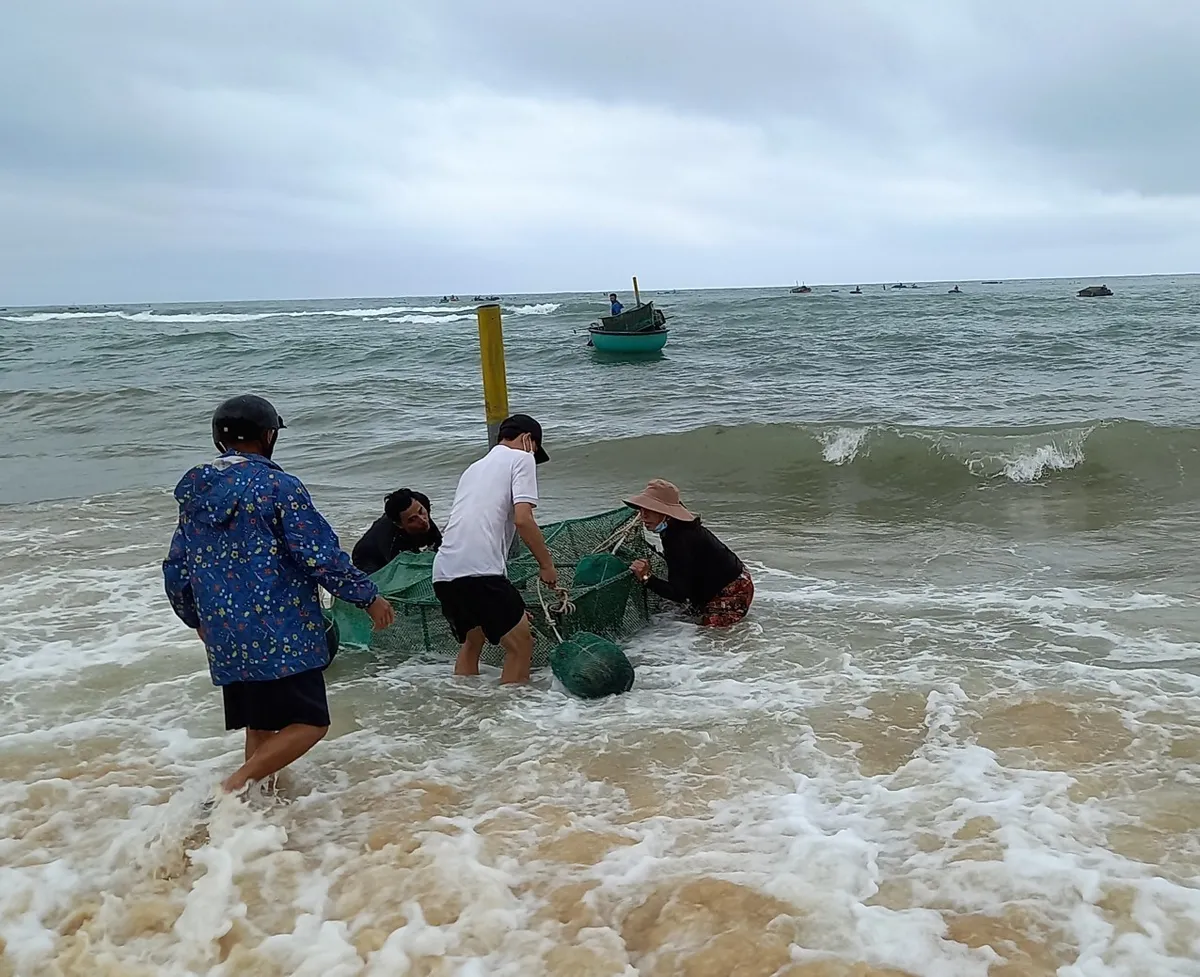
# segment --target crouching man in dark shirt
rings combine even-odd
[[[630,569],[651,591],[668,600],[687,605],[704,627],[729,627],[746,617],[754,595],[753,581],[741,560],[706,527],[702,526],[699,518],[682,505],[678,488],[665,480],[653,479],[643,492],[627,500],[625,504],[641,513],[643,526],[661,536],[667,569],[666,580],[652,576],[648,560],[637,560]]]
[[[389,564],[402,552],[437,551],[443,536],[432,520],[430,512],[430,500],[423,494],[407,488],[402,488],[385,497],[384,514],[378,518],[353,548],[352,561],[357,568],[368,574],[376,572]]]

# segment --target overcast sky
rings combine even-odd
[[[583,4],[529,0],[33,0],[6,5],[0,48],[0,305],[15,304],[586,290],[624,287],[634,272],[648,288],[712,286],[1200,271],[1200,5],[1196,0],[824,0],[608,1]]]

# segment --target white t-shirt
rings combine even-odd
[[[441,582],[471,576],[505,575],[508,555],[515,535],[514,505],[518,503],[538,504],[538,495],[534,454],[498,444],[483,458],[468,467],[459,480],[448,522],[443,530],[443,539],[433,564],[433,582]]]

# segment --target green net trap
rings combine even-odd
[[[650,559],[662,572],[661,558],[649,547],[630,509],[624,507],[596,515],[547,524],[541,528],[559,573],[559,586],[566,589],[576,611],[553,619],[564,641],[583,632],[617,643],[639,631],[662,606],[661,600],[641,586],[627,570],[629,563],[639,558]],[[371,576],[397,612],[394,626],[375,633],[365,612],[337,599],[328,612],[336,623],[343,647],[369,647],[373,650],[405,657],[422,654],[453,658],[459,646],[443,616],[432,586],[433,553],[404,554]],[[507,575],[521,593],[533,617],[535,642],[533,666],[547,666],[551,650],[559,643],[541,605],[536,586],[539,566],[518,536],[510,553]],[[488,645],[481,660],[492,665],[502,664],[503,650]]]
[[[628,692],[632,687],[635,675],[634,668],[619,646],[610,640],[588,632],[577,632],[550,651],[550,664],[552,672],[567,691],[582,698],[591,699]]]

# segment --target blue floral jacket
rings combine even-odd
[[[213,684],[221,686],[237,682],[271,680],[325,666],[329,658],[317,585],[345,600],[365,608],[379,595],[375,583],[352,565],[330,526],[316,509],[303,483],[264,457],[231,452],[186,473],[174,492],[180,508],[179,524],[163,567],[166,593],[176,614],[190,627],[200,630],[205,642]]]

